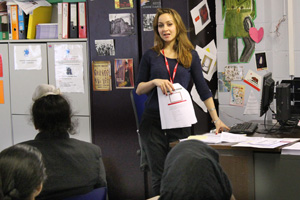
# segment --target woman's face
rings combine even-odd
[[[160,14],[158,21],[158,31],[160,36],[165,43],[171,43],[175,41],[176,37],[176,27],[175,22],[172,16],[172,15],[166,13],[161,15]]]

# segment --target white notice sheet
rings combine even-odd
[[[83,46],[79,44],[69,45],[71,44],[60,44],[54,46],[55,54],[55,71],[56,85],[60,90],[62,92],[67,93],[65,92],[74,93],[84,93],[83,72]]]
[[[175,89],[172,94],[164,95],[159,87],[158,89],[157,87],[160,114],[162,129],[170,129],[175,128],[190,127],[191,125],[196,123],[197,121],[191,98],[187,90],[178,83],[173,84],[173,85]]]
[[[15,46],[14,47],[14,64],[15,70],[41,70],[42,68],[42,59],[41,46],[39,45],[17,45]]]

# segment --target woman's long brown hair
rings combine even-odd
[[[160,50],[164,48],[164,42],[160,36],[158,30],[158,20],[161,14],[169,14],[173,17],[176,27],[177,34],[176,39],[176,41],[174,47],[173,47],[176,52],[178,56],[177,60],[180,63],[186,68],[188,68],[191,66],[192,58],[191,50],[195,48],[194,47],[190,41],[187,35],[187,30],[178,12],[173,9],[169,8],[161,8],[157,9],[157,12],[153,22],[153,27],[155,36],[154,39],[154,46],[151,48],[155,51],[159,54],[160,54]]]

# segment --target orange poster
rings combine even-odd
[[[4,93],[3,84],[3,80],[0,80],[0,104],[4,104]]]

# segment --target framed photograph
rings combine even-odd
[[[115,59],[114,68],[115,80],[116,88],[119,89],[130,89],[134,88],[134,83],[133,64],[133,59],[131,58],[123,58],[119,59]]]
[[[114,37],[117,36],[127,36],[135,34],[134,27],[135,29],[134,22],[134,14],[132,13],[119,13],[117,14],[109,14],[110,30],[110,36]]]

